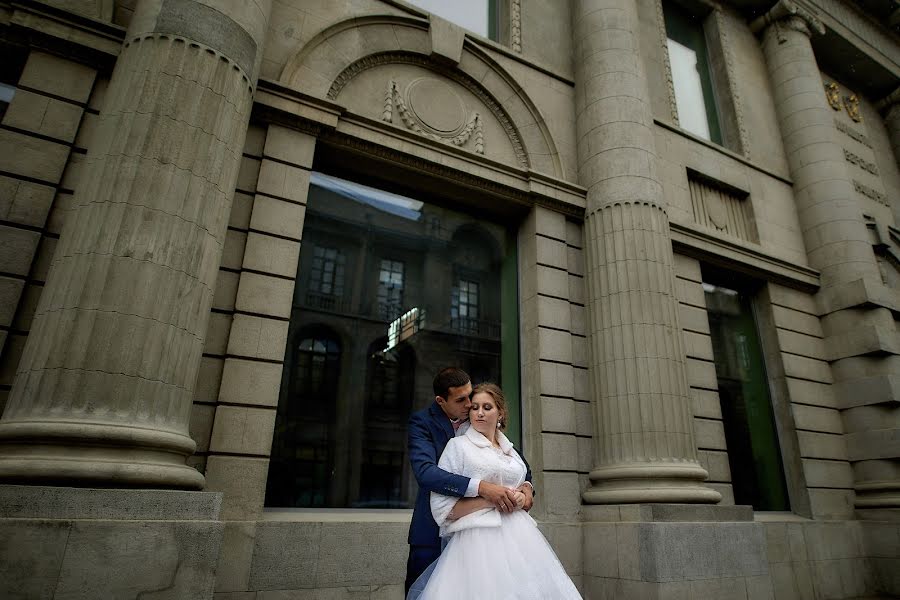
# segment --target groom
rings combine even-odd
[[[459,497],[482,497],[491,501],[503,512],[510,512],[516,508],[515,491],[495,484],[450,473],[436,466],[448,442],[467,418],[471,402],[472,385],[468,374],[460,368],[449,367],[440,371],[433,380],[434,402],[411,416],[408,427],[408,451],[413,472],[419,486],[408,538],[410,547],[405,585],[406,592],[424,570],[441,554],[439,529],[430,511],[430,492]],[[530,510],[533,500],[530,467],[526,475],[526,483],[518,489],[526,495],[525,510]]]

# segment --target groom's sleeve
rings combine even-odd
[[[418,415],[413,415],[410,419],[408,427],[408,448],[412,470],[420,488],[441,494],[459,497],[465,496],[470,482],[468,477],[451,473],[438,467],[438,458],[434,441],[425,419]]]
[[[532,474],[530,466],[521,451],[520,452],[518,448],[514,448],[519,455],[524,463],[526,467],[526,471],[525,482],[531,485],[532,491],[532,495],[534,496],[536,495],[536,491],[532,481]]]

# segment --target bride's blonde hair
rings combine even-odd
[[[486,382],[478,384],[474,387],[471,398],[480,393],[487,393],[492,397],[500,415],[500,419],[498,422],[498,429],[501,431],[505,430],[507,423],[507,413],[506,400],[500,387],[493,383]]]

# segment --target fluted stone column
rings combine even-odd
[[[841,146],[836,141],[832,114],[823,91],[823,83],[810,40],[812,35],[825,33],[821,21],[791,0],[781,0],[774,8],[751,24],[751,29],[762,32],[762,45],[768,66],[782,135],[794,184],[794,195],[810,265],[821,272],[821,287],[816,296],[835,382],[836,399],[842,415],[850,460],[854,470],[857,507],[900,507],[900,475],[894,443],[900,422],[897,406],[900,369],[895,322],[888,308],[878,307],[877,295],[896,294],[883,285],[861,208],[855,197],[851,176]]]
[[[184,463],[196,446],[188,434],[192,398],[217,273],[272,0],[140,0],[110,82],[96,138],[88,152],[85,173],[66,221],[0,427],[0,480],[75,485],[201,488],[204,477]]]
[[[574,12],[578,154],[581,183],[588,189],[585,228],[586,281],[590,324],[592,401],[595,425],[594,468],[590,473],[591,487],[582,495],[586,503],[718,502],[721,494],[702,485],[707,476],[697,459],[683,345],[677,318],[672,249],[662,188],[658,178],[647,81],[639,53],[638,24],[635,0],[577,0]]]

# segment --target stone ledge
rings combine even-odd
[[[148,489],[98,489],[42,486],[0,485],[0,519],[56,519],[144,521],[148,520],[171,521],[218,521],[222,500],[222,493]]]
[[[581,521],[586,522],[754,522],[753,510],[751,506],[739,505],[666,504],[624,504],[622,505],[607,505],[583,506],[581,510]]]

